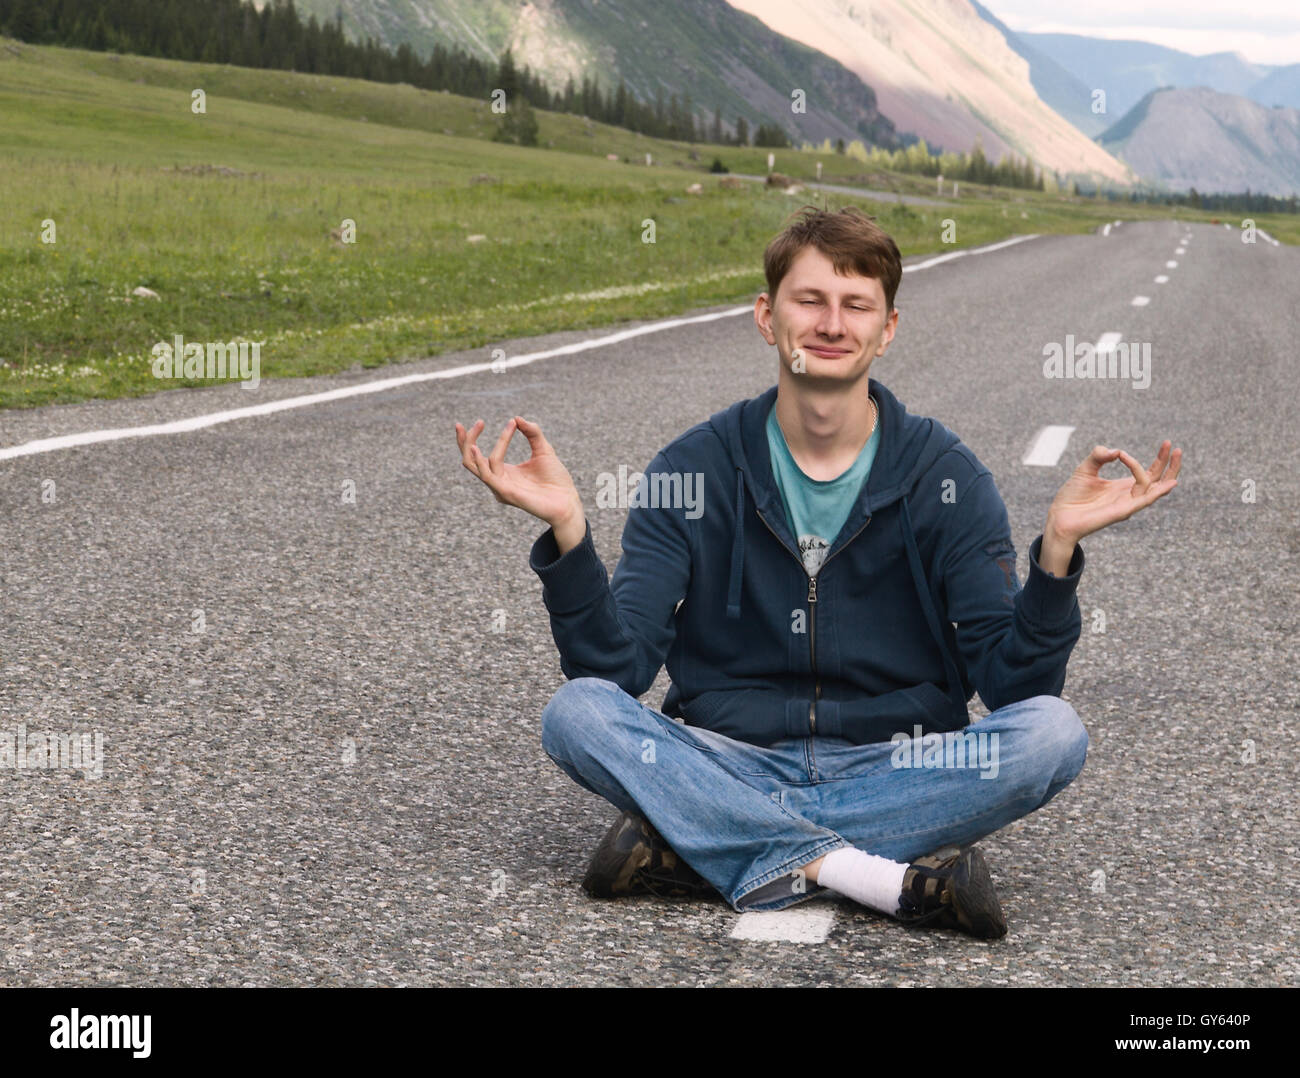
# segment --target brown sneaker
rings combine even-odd
[[[667,898],[696,898],[719,893],[677,855],[645,818],[623,811],[596,848],[582,883],[583,888],[594,898],[611,898],[650,894]]]
[[[951,928],[984,939],[997,939],[1006,935],[1007,928],[985,859],[980,851],[973,846],[948,846],[914,861],[905,873],[898,919],[910,927],[932,924],[939,927]]]

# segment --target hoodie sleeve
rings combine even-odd
[[[961,502],[961,524],[942,555],[940,593],[946,605],[948,621],[956,623],[956,640],[968,674],[989,711],[1039,695],[1059,696],[1065,684],[1067,660],[1080,635],[1081,617],[1075,592],[1085,563],[1082,547],[1077,543],[1066,576],[1057,579],[1038,564],[1042,541],[1041,533],[1030,546],[1029,575],[1022,589],[1006,509],[990,472],[980,474]]]
[[[648,508],[638,504],[629,509],[622,537],[623,552],[611,584],[593,543],[589,520],[582,542],[560,557],[553,530],[549,528],[533,543],[529,564],[542,581],[544,604],[549,612],[552,634],[560,654],[561,669],[567,678],[596,677],[611,681],[635,698],[647,691],[656,678],[675,635],[674,616],[678,601],[685,597],[691,569],[689,524],[683,507]],[[676,474],[661,451],[647,469],[647,476]]]

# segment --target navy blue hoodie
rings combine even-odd
[[[654,476],[702,475],[700,508],[639,506],[633,497],[622,536],[623,555],[610,582],[587,529],[583,541],[561,557],[551,528],[532,545],[529,565],[538,574],[565,676],[603,678],[637,698],[649,689],[665,660],[672,683],[662,713],[756,745],[807,736],[841,737],[856,743],[888,741],[895,732],[943,732],[969,724],[967,702],[976,690],[989,711],[1038,695],[1060,695],[1082,620],[1075,594],[1085,558],[1078,544],[1066,577],[1051,576],[1037,564],[1043,536],[1031,543],[1028,580],[1021,588],[1006,509],[988,469],[941,422],[911,414],[879,381],[868,379],[880,411],[881,439],[869,477],[815,579],[809,579],[789,529],[771,467],[764,426],[778,387],[731,406],[685,432],[661,451],[645,470],[641,502],[670,501],[651,492],[669,488]]]

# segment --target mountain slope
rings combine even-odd
[[[1153,90],[1098,140],[1112,152],[1123,157],[1143,178],[1180,189],[1195,187],[1203,193],[1254,191],[1285,197],[1300,192],[1300,110],[1266,107],[1239,95],[1225,94],[1203,87]]]
[[[405,42],[424,55],[436,44],[459,47],[493,61],[509,46],[517,65],[540,75],[552,91],[561,91],[570,77],[579,88],[585,75],[598,81],[603,90],[615,89],[621,76],[632,94],[644,101],[690,93],[697,117],[711,121],[715,106],[722,106],[724,127],[732,131],[737,115],[744,115],[752,127],[765,120],[777,121],[795,140],[864,139],[891,147],[900,144],[893,124],[879,108],[870,80],[794,41],[783,37],[721,0],[675,0],[672,8],[647,0],[295,0],[301,14],[329,20],[341,9],[345,31],[352,37],[372,36],[392,47]],[[791,88],[806,90],[807,113],[799,116],[791,113]]]
[[[1300,63],[1277,67],[1247,91],[1245,96],[1266,106],[1300,107]]]
[[[980,17],[1001,32],[1008,46],[1028,63],[1031,82],[1043,102],[1085,134],[1094,137],[1102,132],[1108,125],[1108,117],[1092,112],[1092,89],[1045,52],[1027,42],[1023,36],[1012,30],[976,0],[971,0],[972,6]]]
[[[882,110],[902,130],[912,131],[948,150],[969,150],[978,137],[994,161],[1009,151],[1032,157],[1037,163],[1064,173],[1090,174],[1121,183],[1132,181],[1131,171],[1046,105],[1034,90],[1027,60],[1013,52],[1000,32],[979,16],[967,0],[854,0],[850,5],[832,0],[807,0],[795,6],[786,0],[729,0],[735,7],[751,12],[777,32],[807,44],[862,75],[875,88]]]

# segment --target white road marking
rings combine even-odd
[[[1106,332],[1099,338],[1094,347],[1095,354],[1098,356],[1107,355],[1115,350],[1116,345],[1121,341],[1122,335],[1117,332]]]
[[[493,364],[487,362],[464,365],[439,371],[388,378],[351,386],[157,424],[134,427],[96,430],[38,440],[0,449],[0,461],[105,442],[192,432],[219,424],[388,390],[416,383],[460,377],[494,369]],[[752,313],[754,307],[750,304],[704,315],[669,319],[541,351],[519,355],[496,364],[496,370],[521,366],[551,357],[573,354],[682,326]],[[1038,237],[1032,233],[985,246],[958,250],[903,267],[904,272],[920,270],[966,255],[987,253]]]
[[[1132,306],[1143,306],[1148,305],[1150,301],[1150,297],[1139,295],[1134,297],[1131,303]]]
[[[1154,282],[1160,284],[1167,283],[1170,278],[1166,275],[1158,275],[1154,278]]]
[[[1054,425],[1042,428],[1038,433],[1031,447],[1022,459],[1022,464],[1030,466],[1042,466],[1051,467],[1056,465],[1068,444],[1071,435],[1076,427]]]
[[[1180,246],[1181,247],[1176,248],[1175,254],[1181,255],[1185,254],[1185,248]]]
[[[1102,235],[1108,238],[1112,224],[1108,223],[1104,225]]]
[[[821,943],[826,940],[835,920],[835,906],[824,902],[817,904],[804,904],[777,911],[754,911],[742,913],[730,934],[731,939],[768,942]]]
[[[1166,262],[1166,268],[1176,268],[1178,264],[1176,260],[1171,260]]]
[[[1008,240],[977,248],[961,249],[931,258],[923,262],[903,266],[903,273],[930,267],[944,262],[971,254],[986,253],[1007,247],[1030,239],[1037,238],[1037,233],[1023,236],[1018,236]]]
[[[1268,242],[1274,246],[1278,246],[1279,242],[1262,229],[1256,229],[1257,234],[1264,237]]]

